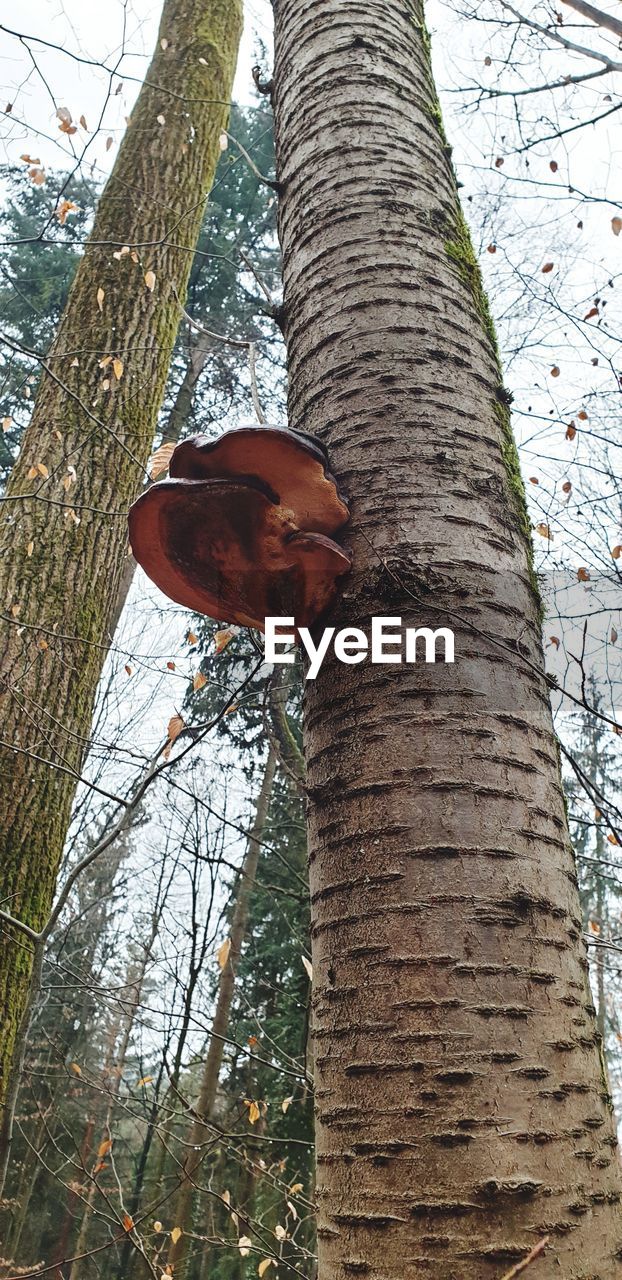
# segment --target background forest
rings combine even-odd
[[[12,1063],[9,1116],[1,1135],[0,1275],[115,1280],[183,1274],[190,1280],[249,1280],[250,1276],[315,1277],[311,978],[300,669],[267,670],[253,634],[193,615],[164,599],[128,557],[105,647],[92,730],[82,763],[52,911],[35,966],[29,1014]],[[618,1115],[622,1106],[622,844],[619,649],[622,551],[619,305],[622,218],[617,121],[622,30],[615,3],[586,15],[583,4],[525,6],[437,2],[427,8],[439,95],[475,248],[483,267],[512,404],[544,607],[543,631],[578,872],[594,1004]],[[47,352],[59,325],[99,200],[156,35],[157,14],[149,4],[113,6],[108,34],[82,27],[77,4],[57,10],[42,0],[0,29],[4,50],[3,162],[0,177],[0,463],[3,491],[31,417]],[[165,474],[173,445],[183,437],[258,420],[283,424],[286,413],[285,356],[279,322],[281,267],[276,228],[269,5],[248,5],[230,120],[219,133],[217,170],[199,230],[145,483]],[[54,551],[59,563],[81,528],[81,456],[76,453],[60,477],[64,532]],[[124,380],[124,361],[115,351],[100,360],[94,407],[113,400]],[[139,263],[140,288],[150,290],[148,255]],[[20,627],[20,599],[4,605],[13,625]],[[41,633],[35,658],[44,673],[48,642]],[[17,945],[9,923],[1,921],[4,947]],[[42,454],[37,483],[47,483],[51,469]],[[99,458],[101,468],[116,467],[113,447]]]

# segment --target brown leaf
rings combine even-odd
[[[616,629],[612,627],[610,635],[610,639],[612,644],[616,644],[618,637],[618,633]]]
[[[82,1071],[80,1066],[75,1062],[70,1062],[70,1069],[75,1075],[80,1076],[82,1075]]]
[[[614,546],[611,552],[612,557],[616,560],[619,559],[622,554],[622,544],[618,544]]]
[[[226,939],[217,950],[217,959],[220,969],[223,970],[227,963],[231,948],[231,939]]]
[[[622,230],[622,219],[618,216],[614,216],[611,220],[611,226],[613,233],[617,238]]]
[[[105,290],[100,286],[97,291],[97,296],[96,294],[97,301],[97,305],[101,313],[103,310],[103,304],[105,296]]]
[[[197,644],[197,637],[195,633],[190,630],[186,635],[186,640],[188,644],[193,645]]]
[[[546,262],[542,268],[542,273],[544,274],[549,273],[553,270],[554,266],[554,262]]]
[[[584,317],[584,322],[594,317],[599,315],[598,306],[593,306],[586,314]]]
[[[101,1142],[97,1154],[99,1158],[104,1157],[111,1150],[112,1146],[112,1141],[109,1137]]]
[[[182,1230],[179,1226],[175,1226],[170,1233],[170,1237],[173,1244],[176,1244],[182,1235]]]
[[[556,378],[560,376],[560,368],[556,365],[551,368],[550,372],[550,376]]]
[[[68,213],[77,212],[78,206],[72,201],[68,199],[62,199],[59,204],[56,210],[56,216],[60,224],[64,226]]]
[[[116,357],[112,361],[113,366],[113,370],[117,381],[120,381],[123,375],[124,370],[124,366],[123,362],[120,358]]]
[[[590,580],[590,576],[589,572],[586,567],[582,567],[577,570],[577,579],[581,582],[585,582]]]
[[[147,289],[153,292],[155,286],[156,280],[155,273],[151,270],[147,270],[144,274],[144,281]]]
[[[588,415],[586,411],[582,409],[578,412],[577,416],[580,421],[588,421]]]
[[[551,161],[549,165],[550,170],[554,173],[558,171],[558,167],[559,167],[557,162],[553,160],[554,161]]]
[[[207,684],[207,677],[199,670],[195,675],[193,679],[193,691],[198,691],[202,688]]]
[[[216,631],[214,636],[215,650],[216,654],[220,654],[237,635],[238,631],[237,627],[230,627]]]
[[[123,1227],[126,1232],[130,1232],[134,1226],[134,1222],[132,1217],[128,1213],[124,1213],[122,1220]]]
[[[556,649],[559,650],[560,644],[560,640],[558,636],[552,635],[550,638],[549,643],[555,646]]]
[[[176,446],[174,442],[168,442],[160,446],[152,456],[148,464],[148,473],[152,479],[156,479],[161,475],[166,473],[169,467],[172,454]]]
[[[567,440],[571,441],[575,438],[577,433],[577,429],[573,421],[567,427],[565,437]]]
[[[539,481],[538,477],[532,476],[530,478],[529,476],[529,481],[534,485],[538,485]]]
[[[251,1101],[248,1110],[248,1120],[251,1125],[255,1124],[260,1117],[261,1113],[258,1105],[255,1101]]]
[[[562,486],[562,491],[568,495],[572,490],[572,483],[569,481],[565,481]]]
[[[539,522],[541,523],[536,524],[535,529],[541,536],[547,539],[551,540],[553,535],[552,534],[549,525],[544,522]]]
[[[176,714],[169,721],[167,728],[168,741],[172,745],[185,728],[185,723],[183,719],[180,715]]]

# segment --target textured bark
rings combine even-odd
[[[129,1006],[123,1018],[117,1021],[111,1032],[109,1048],[104,1068],[105,1087],[108,1094],[108,1101],[102,1135],[106,1139],[112,1139],[115,1105],[119,1094],[134,1025],[141,998],[148,965],[152,959],[152,953],[160,921],[160,912],[155,912],[152,921],[151,935],[143,950],[143,954],[139,962],[130,964],[123,990],[131,994],[128,998]],[[87,1254],[88,1241],[96,1197],[99,1190],[96,1178],[96,1171],[101,1159],[98,1154],[89,1182],[87,1194],[83,1199],[83,1211],[74,1252],[75,1261],[71,1264],[69,1272],[70,1280],[80,1280],[90,1274],[90,1266]],[[57,1250],[57,1260],[62,1263],[62,1255]],[[119,1023],[121,1027],[121,1037],[118,1043]]]
[[[441,1280],[495,1280],[549,1232],[552,1243],[534,1268],[537,1276],[613,1280],[622,1260],[615,1131],[589,992],[578,898],[542,655],[539,607],[531,566],[528,522],[490,317],[459,203],[432,77],[421,3],[405,0],[277,0],[274,92],[291,426],[320,435],[351,504],[354,569],[331,623],[368,628],[371,616],[401,616],[405,625],[451,626],[456,634],[456,664],[343,666],[332,658],[306,688],[305,722],[312,910],[320,1280],[381,1280],[429,1275]]]
[[[192,347],[184,375],[179,387],[165,427],[162,433],[162,443],[177,443],[185,429],[191,413],[196,385],[209,355],[209,343],[199,334]],[[124,563],[116,599],[109,619],[108,632],[111,641],[117,629],[127,601],[137,567],[134,558],[130,555]]]
[[[249,903],[256,877],[262,837],[267,820],[277,761],[271,747],[268,754],[256,806],[253,824],[250,830],[231,922],[229,955],[220,977],[208,1051],[202,1076],[195,1117],[186,1136],[186,1156],[181,1180],[173,1211],[175,1225],[182,1227],[182,1234],[169,1248],[168,1262],[178,1276],[183,1275],[183,1266],[191,1223],[195,1178],[205,1153],[200,1149],[212,1135],[209,1124],[216,1100],[218,1084],[235,985],[235,977],[248,922]]]
[[[177,297],[183,298],[205,202],[219,155],[218,138],[226,122],[241,25],[241,0],[166,0],[155,53],[96,215],[95,224],[43,374],[33,414],[9,487],[0,526],[0,594],[5,612],[0,637],[2,743],[0,753],[1,900],[5,909],[38,930],[48,915],[75,786],[89,732],[93,701],[127,545],[126,511],[142,484],[179,320]],[[15,932],[2,949],[0,961],[0,1008],[4,1024],[0,1047],[0,1099],[28,987],[31,946]],[[120,379],[99,361],[112,356],[124,362]],[[67,493],[61,483],[69,465],[77,467],[77,481]],[[112,254],[126,244],[135,250],[118,260]],[[50,473],[28,478],[39,463]],[[152,291],[144,279],[148,271],[156,275]],[[77,526],[66,509],[70,503],[81,522]]]

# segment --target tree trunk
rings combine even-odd
[[[164,430],[162,434],[162,443],[177,443],[181,437],[191,413],[196,385],[207,360],[210,350],[210,342],[200,333],[193,342],[183,378],[179,387]],[[136,562],[130,554],[123,564],[118,592],[109,620],[108,633],[111,641],[115,634],[125,607],[136,569]]]
[[[523,489],[490,316],[458,196],[433,81],[422,4],[414,0],[277,0],[274,89],[291,427],[319,434],[351,502],[354,568],[330,622],[369,629],[372,616],[401,616],[404,626],[451,627],[455,633],[456,663],[344,666],[332,656],[306,688],[305,720],[312,913],[320,1280],[434,1275],[436,1280],[496,1280],[548,1233],[552,1237],[537,1275],[613,1279],[622,1257],[615,1130],[591,1006],[577,889],[543,662],[540,617]]]
[[[143,950],[143,954],[138,964],[132,963],[128,971],[124,988],[132,993],[122,1024],[123,1028],[120,1042],[117,1048],[118,1027],[113,1030],[103,1076],[109,1078],[114,1062],[114,1079],[108,1090],[108,1102],[102,1136],[106,1139],[113,1139],[112,1129],[114,1113],[135,1021],[140,1002],[148,964],[152,958],[152,951],[160,918],[160,912],[153,915],[151,935]],[[89,1263],[86,1257],[88,1240],[96,1194],[99,1190],[96,1180],[96,1172],[100,1159],[98,1154],[90,1179],[74,1253],[75,1260],[70,1267],[70,1280],[78,1280],[89,1273]],[[64,1259],[57,1253],[59,1267]]]
[[[271,747],[268,754],[256,807],[253,825],[249,834],[231,923],[229,955],[221,973],[208,1052],[205,1063],[195,1117],[186,1136],[186,1152],[182,1178],[176,1200],[173,1215],[176,1226],[182,1227],[182,1235],[170,1247],[168,1261],[177,1276],[181,1276],[186,1249],[187,1234],[191,1226],[194,1185],[194,1176],[204,1156],[201,1146],[210,1138],[209,1121],[213,1113],[234,991],[236,972],[246,931],[250,898],[256,877],[262,837],[266,824],[277,762]]]
[[[126,511],[140,487],[153,436],[179,320],[178,298],[183,298],[205,202],[219,155],[219,136],[226,123],[241,24],[241,0],[166,0],[154,56],[96,214],[95,224],[43,374],[32,417],[5,499],[0,534],[0,593],[8,619],[0,634],[2,747],[0,751],[0,831],[3,844],[0,899],[11,914],[38,930],[48,915],[105,648],[107,628],[117,594],[127,544]],[[0,1004],[4,1031],[0,1047],[0,1099],[27,992],[30,969],[30,946],[17,932],[0,958]],[[113,257],[129,244],[133,252]],[[76,467],[75,485],[67,466]]]

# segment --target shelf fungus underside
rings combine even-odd
[[[327,457],[320,443],[302,434],[269,427],[244,427],[226,433],[214,442],[198,436],[178,444],[171,457],[170,478],[150,486],[135,502],[129,512],[130,543],[137,562],[162,591],[177,603],[221,621],[264,630],[265,617],[293,616],[297,626],[312,626],[326,611],[337,593],[339,581],[351,568],[351,554],[332,539],[348,520],[349,510],[329,470]]]

